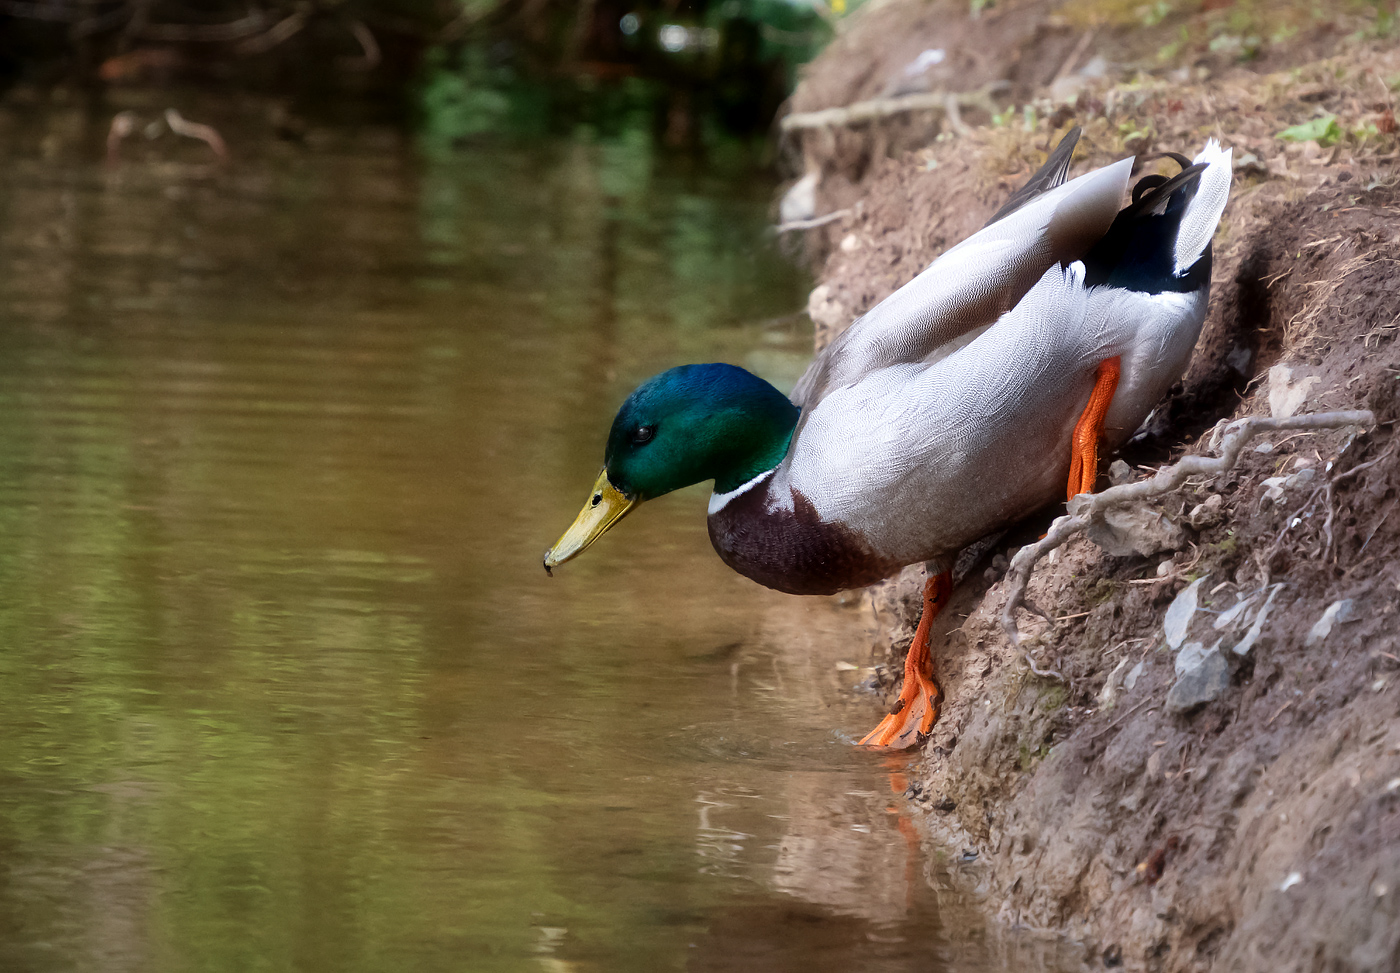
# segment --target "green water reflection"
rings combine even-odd
[[[147,157],[107,169],[15,151],[0,189],[0,858],[0,968],[9,971],[441,971],[741,969],[927,969],[930,961],[984,969],[986,942],[945,932],[907,814],[892,799],[886,769],[839,737],[872,721],[873,705],[847,693],[836,660],[866,661],[860,616],[827,603],[769,593],[730,573],[709,550],[698,489],[652,505],[551,581],[538,562],[591,483],[611,410],[635,381],[675,361],[746,361],[780,381],[800,367],[808,337],[793,317],[807,285],[763,240],[770,185],[744,172],[716,176],[654,155],[645,139],[495,146],[426,161],[386,132],[365,131],[208,170],[201,161]]]

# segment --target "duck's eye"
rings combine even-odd
[[[639,426],[633,433],[631,437],[633,443],[639,445],[647,443],[653,438],[655,431],[655,426]]]

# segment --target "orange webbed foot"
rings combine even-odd
[[[886,749],[906,749],[917,744],[929,734],[938,717],[942,693],[934,679],[929,642],[931,623],[948,599],[952,589],[951,572],[946,571],[928,579],[925,585],[923,612],[905,661],[903,686],[899,697],[888,714],[877,727],[860,740],[860,745]]]

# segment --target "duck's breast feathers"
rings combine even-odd
[[[733,570],[765,586],[793,594],[830,594],[846,589],[869,585],[890,575],[906,564],[882,554],[855,530],[838,521],[824,520],[805,496],[775,482],[775,471],[769,471],[735,490],[712,498],[707,525],[713,547]]]
[[[1040,195],[942,254],[927,269],[859,319],[819,355],[794,389],[792,399],[807,412],[834,389],[852,384],[873,371],[895,365],[921,362],[936,356],[937,349],[971,331],[989,325],[1017,304],[1052,264],[1078,260],[1108,231],[1123,200],[1133,160],[1125,159],[1079,177]]]

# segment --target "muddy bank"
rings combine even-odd
[[[1000,624],[1006,560],[1061,511],[1048,511],[1001,541],[971,568],[937,627],[934,655],[946,696],[944,714],[917,763],[911,791],[937,844],[979,852],[969,876],[1005,922],[1048,929],[1081,941],[1088,966],[1159,970],[1392,970],[1400,968],[1400,556],[1400,460],[1394,435],[1400,367],[1400,214],[1392,85],[1400,78],[1400,56],[1371,20],[1278,7],[1271,41],[1249,33],[1252,7],[1221,7],[1146,24],[1142,12],[1091,18],[1085,5],[1020,4],[972,21],[957,7],[891,1],[855,18],[792,99],[796,113],[925,91],[982,92],[989,104],[899,113],[882,122],[790,129],[789,157],[817,183],[810,217],[846,212],[802,236],[821,277],[808,306],[822,343],[984,221],[1071,123],[1085,126],[1076,172],[1133,153],[1196,149],[1211,134],[1235,149],[1238,180],[1217,241],[1211,312],[1190,371],[1124,458],[1134,479],[1187,453],[1211,454],[1211,429],[1238,416],[1371,408],[1375,427],[1261,436],[1229,473],[1193,479],[1153,504],[1175,529],[1157,554],[1115,556],[1078,537],[1036,568],[1029,595],[1057,619],[1053,625],[1022,614],[1023,646],[1014,649]],[[877,652],[895,674],[917,613],[921,568],[868,594],[885,627]],[[928,71],[912,78],[923,51],[943,51]]]

